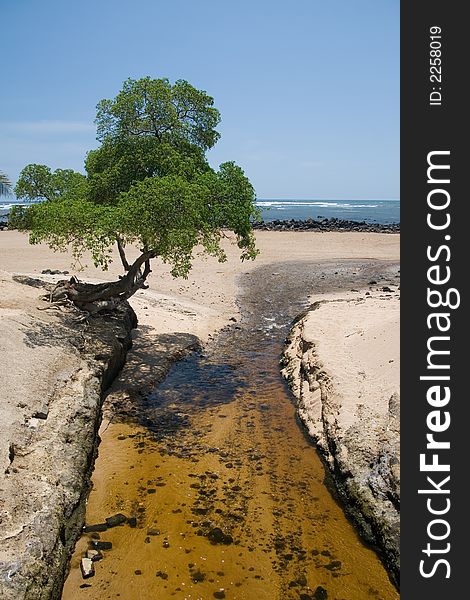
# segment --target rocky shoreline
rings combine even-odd
[[[305,220],[295,220],[297,219],[285,220],[261,221],[253,224],[253,229],[257,230],[272,231],[293,231],[352,232],[385,233],[400,233],[400,223],[391,223],[387,224],[373,223],[362,221],[346,220],[333,217],[329,218],[318,217],[317,219],[310,218]],[[8,230],[8,222],[7,217],[0,217],[0,231],[4,230]]]
[[[73,372],[64,373],[49,398],[45,399],[44,407],[17,425],[10,447],[10,462],[2,482],[1,518],[5,532],[0,541],[0,596],[6,600],[54,600],[60,598],[69,560],[84,523],[85,505],[99,440],[98,436],[104,392],[121,369],[132,344],[131,332],[137,323],[134,311],[129,305],[112,315],[90,320],[87,325],[77,324],[72,313],[64,313],[57,324],[42,328],[37,343],[43,345],[60,344],[65,357],[72,358]],[[46,286],[43,281],[17,276],[14,281],[38,287]]]
[[[378,548],[394,583],[398,586],[400,561],[399,548],[399,526],[400,486],[399,463],[400,459],[399,438],[400,427],[399,423],[400,399],[397,393],[392,394],[388,401],[388,408],[382,416],[363,409],[356,423],[344,431],[338,423],[341,400],[330,373],[319,357],[317,346],[306,333],[306,322],[310,314],[321,306],[321,302],[317,302],[296,319],[289,334],[281,360],[282,374],[297,399],[297,411],[310,436],[314,439],[332,474],[338,492],[346,511],[356,524],[365,539]]]
[[[340,219],[336,218],[320,218],[316,220],[311,218],[304,220],[276,220],[265,222],[258,222],[253,225],[254,230],[277,231],[310,231],[333,232],[356,232],[379,233],[400,233],[400,223],[392,223],[388,224],[372,223]]]

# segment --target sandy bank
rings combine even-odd
[[[283,372],[298,400],[298,411],[310,434],[316,439],[328,462],[347,505],[364,533],[384,551],[387,563],[397,578],[399,570],[399,506],[400,500],[399,451],[399,291],[397,286],[374,282],[368,289],[314,297],[311,309],[294,325],[285,351]]]

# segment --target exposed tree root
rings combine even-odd
[[[128,266],[126,274],[116,281],[93,284],[79,281],[75,276],[67,280],[60,280],[48,294],[42,297],[49,302],[51,308],[72,305],[88,316],[103,312],[113,311],[140,289],[144,289],[148,287],[145,282],[150,272],[150,259],[155,256],[155,252],[149,251],[143,253],[132,265]]]

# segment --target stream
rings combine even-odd
[[[140,401],[137,419],[112,422],[102,434],[87,509],[86,524],[100,523],[117,512],[133,518],[130,522],[103,531],[83,534],[76,547],[62,596],[63,600],[121,598],[125,600],[149,599],[206,600],[221,598],[244,600],[395,600],[400,597],[375,551],[361,540],[334,495],[333,484],[313,444],[307,438],[297,418],[293,398],[279,374],[279,359],[292,319],[306,307],[306,298],[314,292],[358,289],[372,279],[384,285],[397,282],[398,265],[368,260],[310,264],[290,262],[263,266],[241,276],[239,299],[241,318],[222,331],[201,353],[195,352],[173,366],[164,382]],[[95,576],[83,580],[79,560],[94,541],[112,542],[112,549],[102,551],[103,559],[94,563]]]

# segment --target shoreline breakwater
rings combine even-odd
[[[253,227],[255,230],[274,231],[308,231],[331,232],[356,232],[379,233],[400,233],[400,223],[389,223],[385,224],[362,221],[348,220],[333,217],[329,218],[315,219],[311,218],[303,220],[295,219],[264,221],[254,223]]]
[[[330,232],[354,232],[381,233],[400,233],[400,223],[381,223],[342,219],[341,218],[331,217],[332,218],[284,219],[277,219],[269,221],[260,221],[253,223],[253,230],[270,231],[307,231]],[[0,230],[8,230],[8,219],[7,215],[0,216]]]

